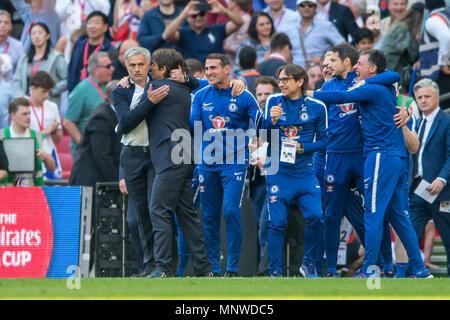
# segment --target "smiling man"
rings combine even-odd
[[[360,103],[361,121],[363,129],[364,149],[364,195],[365,211],[364,216],[365,238],[365,254],[363,267],[357,277],[368,277],[374,273],[383,233],[383,223],[385,218],[389,221],[407,250],[413,277],[422,278],[432,277],[426,268],[424,267],[412,225],[407,214],[408,210],[408,200],[405,196],[404,189],[406,148],[402,130],[398,129],[394,120],[397,102],[394,86],[390,85],[373,84],[366,81],[349,91],[321,91],[314,92],[314,96],[328,103]],[[358,76],[357,80],[367,80],[385,71],[386,67],[386,61],[384,56],[379,50],[369,50],[361,54],[354,68]]]
[[[308,77],[304,69],[296,65],[288,64],[279,68],[277,76],[281,93],[268,96],[262,125],[263,129],[277,129],[279,134],[273,137],[273,130],[268,141],[272,151],[274,143],[279,148],[274,148],[279,155],[279,171],[275,174],[266,176],[268,210],[269,214],[269,228],[267,236],[269,259],[268,276],[278,277],[282,276],[282,251],[284,240],[284,232],[286,228],[289,205],[292,201],[296,201],[307,223],[305,233],[305,252],[300,272],[304,277],[318,278],[316,267],[322,259],[321,245],[322,241],[322,210],[320,186],[316,178],[312,164],[313,154],[317,151],[324,151],[326,146],[327,111],[325,106],[322,102],[305,95],[308,84]]]
[[[205,140],[213,141],[209,144],[204,140],[200,151],[202,154],[201,161],[198,166],[201,202],[206,240],[209,258],[212,265],[212,271],[217,274],[222,274],[220,263],[220,219],[223,205],[223,209],[226,226],[228,258],[225,277],[233,277],[238,275],[238,265],[240,254],[242,238],[241,205],[242,196],[244,191],[245,175],[248,164],[248,152],[245,141],[245,132],[249,127],[249,120],[252,119],[256,124],[260,114],[258,103],[248,90],[233,99],[229,85],[230,62],[224,54],[213,53],[206,57],[205,72],[209,85],[197,92],[193,98],[191,118],[191,132],[197,125],[201,125],[201,133]],[[235,131],[239,129],[242,133],[242,140]],[[228,135],[232,136],[231,144]]]

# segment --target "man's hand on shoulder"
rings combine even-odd
[[[121,79],[117,85],[118,86],[125,88],[129,88],[130,86],[129,77],[127,76]]]
[[[168,79],[181,83],[186,83],[187,81],[185,73],[182,71],[181,67],[176,68],[178,69],[172,69],[170,72],[170,78]]]
[[[246,85],[244,81],[240,79],[234,79],[230,81],[230,87],[232,88],[232,92],[231,93],[232,97],[236,97],[241,95],[245,90],[246,89]]]

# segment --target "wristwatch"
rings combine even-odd
[[[304,150],[304,147],[302,143],[299,142],[298,141],[296,150],[298,154],[303,154]]]

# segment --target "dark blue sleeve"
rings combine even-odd
[[[317,120],[315,124],[315,142],[307,142],[303,143],[304,154],[310,154],[316,152],[323,152],[326,150],[327,140],[327,124],[326,107],[317,103],[316,102],[317,110]]]
[[[255,125],[255,128],[259,128],[261,120],[261,115],[260,108],[256,100],[252,94],[248,92],[247,105],[247,109],[248,115],[253,121]]]
[[[144,16],[141,21],[139,27],[137,39],[140,45],[148,49],[152,52],[161,46],[163,41],[162,36],[163,31],[164,33],[164,24],[157,19],[158,18],[152,15],[148,11]],[[159,30],[153,30],[157,28]]]
[[[113,91],[112,96],[113,104],[115,109],[119,124],[119,134],[127,133],[131,131],[137,127],[153,109],[155,106],[151,101],[146,98],[137,105],[133,110],[130,110],[130,104],[127,99],[126,92],[127,89],[119,87]]]
[[[271,129],[276,128],[276,125],[273,125],[272,122],[270,115],[270,110],[276,103],[276,99],[274,98],[270,98],[270,96],[266,99],[266,103],[265,105],[263,118],[261,122],[261,128],[264,129]]]
[[[223,39],[225,39],[227,37],[226,30],[226,24],[221,24],[216,26],[219,31],[222,38]]]
[[[186,35],[189,31],[190,29],[186,27],[182,27],[178,29],[179,33],[179,38],[178,43],[181,47],[183,43],[184,43],[186,39]]]
[[[314,91],[314,98],[321,100],[327,104],[357,102],[368,101],[373,99],[380,95],[381,92],[373,85],[365,84],[349,91],[327,90],[323,91]]]
[[[367,83],[372,84],[391,85],[399,81],[400,81],[400,75],[396,72],[388,70],[385,71],[375,76],[369,78],[364,81]]]
[[[83,42],[79,40],[75,42],[72,52],[71,58],[68,67],[67,88],[69,92],[73,90],[76,84],[76,74],[77,74],[76,70],[78,62],[82,57],[79,55],[81,49],[80,47],[82,43]]]

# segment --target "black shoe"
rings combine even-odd
[[[155,269],[154,264],[152,267],[150,264],[146,264],[143,271],[137,274],[134,274],[130,277],[146,277],[150,275]]]
[[[258,277],[268,277],[269,275],[267,270],[263,270],[265,271],[260,271],[255,275]]]
[[[142,272],[141,273],[132,275],[132,277],[146,277],[150,275],[155,270],[153,269],[147,269],[149,270],[145,270]]]
[[[238,273],[233,271],[226,271],[224,275],[225,278],[238,277]]]
[[[156,269],[149,275],[145,277],[148,278],[167,278],[172,276],[167,272],[164,272],[158,269]]]
[[[209,278],[222,277],[220,274],[209,271],[199,275],[196,276],[199,277],[207,277]]]

